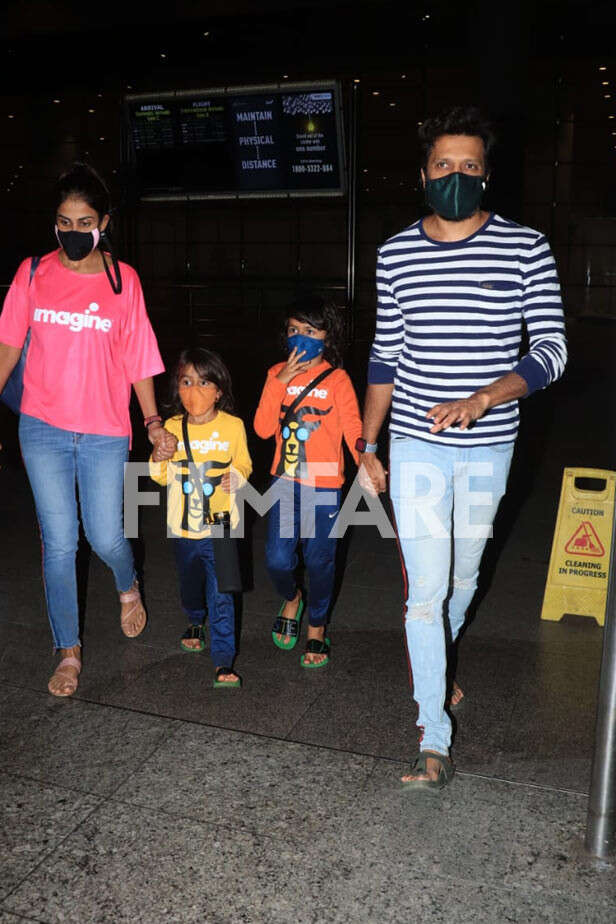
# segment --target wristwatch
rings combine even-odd
[[[355,448],[358,453],[376,453],[378,448],[378,443],[369,443],[362,437],[356,439]]]

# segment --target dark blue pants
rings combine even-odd
[[[268,571],[278,593],[287,600],[293,600],[297,591],[295,572],[298,562],[297,547],[301,544],[309,585],[308,613],[310,625],[320,626],[326,623],[333,590],[335,574],[336,538],[328,538],[339,510],[341,491],[328,488],[311,488],[289,479],[272,479],[282,493],[282,500],[276,502],[269,512],[266,544],[266,563]],[[333,495],[324,505],[313,503],[321,498],[325,501],[327,493]],[[312,502],[307,501],[311,492],[316,492],[312,497]]]
[[[212,541],[208,538],[199,539],[177,538],[173,542],[180,583],[180,591],[182,606],[192,624],[202,625],[206,616],[206,602],[209,621],[211,656],[215,666],[231,668],[235,657],[235,618],[233,598],[232,594],[219,592],[216,576]]]

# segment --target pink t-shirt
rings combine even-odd
[[[125,436],[130,434],[129,402],[132,383],[165,371],[155,336],[148,318],[138,275],[129,265],[120,263],[123,287],[120,295],[115,294],[104,271],[93,274],[80,274],[62,266],[58,250],[43,256],[30,285],[30,258],[20,265],[5,300],[0,320],[0,342],[21,349],[30,327],[31,339],[24,374],[24,391],[20,411],[62,429],[100,435]]]

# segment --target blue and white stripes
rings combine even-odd
[[[508,442],[516,438],[518,423],[517,401],[495,407],[465,432],[453,427],[432,436],[426,412],[436,404],[466,397],[513,370],[526,380],[529,394],[557,379],[563,372],[567,355],[563,312],[556,267],[548,242],[542,234],[493,214],[473,236],[457,242],[437,242],[427,237],[420,221],[388,240],[379,250],[377,268],[378,306],[376,332],[371,352],[368,381],[373,384],[394,382],[390,428],[392,434],[412,436],[454,445],[476,445]],[[523,319],[528,329],[530,352],[518,361]]]

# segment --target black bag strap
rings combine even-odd
[[[38,266],[41,260],[41,256],[32,256],[31,259],[30,267],[29,284],[31,284],[35,273]]]
[[[188,413],[185,412],[182,419],[182,434],[184,443],[184,447],[189,465],[189,469],[193,470],[196,478],[201,482],[201,477],[199,473],[199,469],[195,463],[190,444],[188,429]]]
[[[188,431],[188,414],[184,413],[182,420],[182,431],[185,451],[187,456],[187,460],[190,466],[195,466],[194,458],[191,449]]]
[[[313,388],[314,388],[334,371],[333,367],[329,367],[318,375],[310,382],[304,388],[288,408],[283,419],[280,422],[280,430],[282,431],[286,425],[296,409]]]
[[[122,290],[122,279],[119,264],[112,246],[112,244],[109,236],[104,230],[101,234],[101,243],[108,247],[111,258],[113,268],[116,278],[114,279],[108,266],[103,250],[99,248],[104,269],[112,289],[115,294],[121,294]]]

